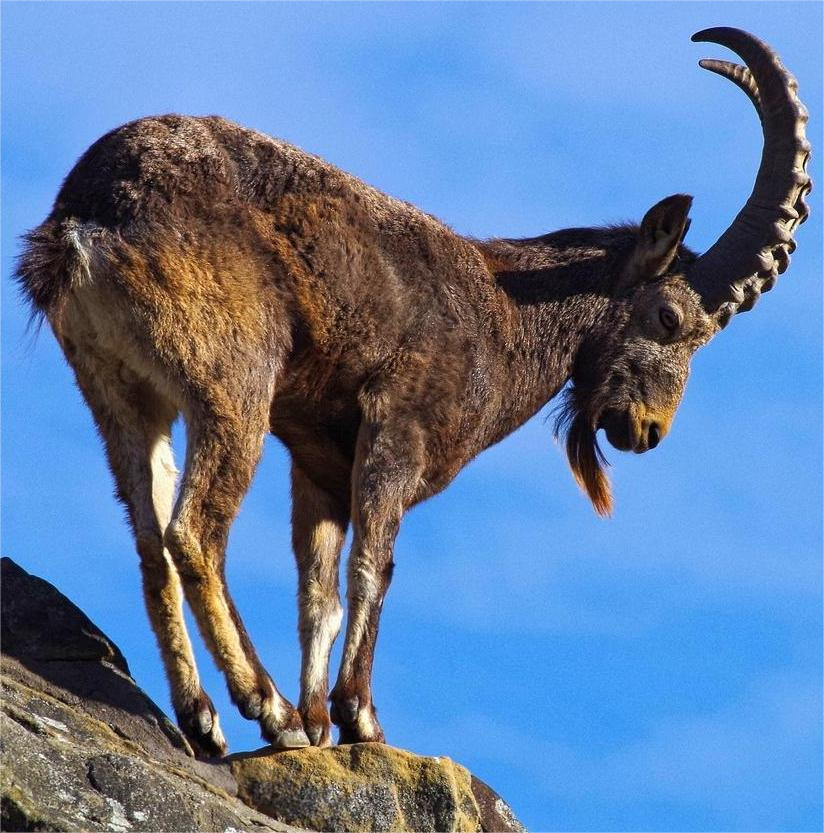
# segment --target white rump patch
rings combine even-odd
[[[74,251],[76,268],[73,277],[76,286],[83,285],[91,282],[92,277],[91,270],[94,255],[93,242],[94,237],[101,238],[104,229],[93,223],[81,222],[71,219],[64,222],[64,230],[63,239]]]

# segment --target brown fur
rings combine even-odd
[[[463,238],[410,205],[388,197],[307,153],[219,118],[164,116],[130,123],[95,142],[68,176],[47,221],[29,236],[18,277],[35,310],[47,316],[100,429],[121,499],[127,506],[144,570],[146,603],[166,664],[179,721],[199,754],[225,751],[213,706],[199,684],[181,612],[180,586],[238,707],[276,747],[330,743],[326,667],[340,621],[336,569],[349,522],[355,533],[348,565],[348,620],[341,669],[332,692],[332,714],[344,741],[383,739],[371,695],[371,674],[381,606],[391,580],[393,542],[405,510],[444,488],[470,459],[511,432],[569,384],[563,429],[572,471],[601,515],[613,507],[596,432],[602,426],[617,447],[645,451],[666,433],[683,390],[690,356],[719,328],[683,275],[695,256],[681,245],[690,198],[671,196],[649,212],[640,226],[567,230],[528,240],[477,241]],[[297,710],[282,697],[262,666],[225,585],[224,558],[229,529],[252,477],[267,430],[281,438],[293,460],[293,535],[299,575],[302,694]],[[171,507],[172,468],[157,453],[177,412],[187,421],[187,453],[178,501]],[[664,307],[679,319],[673,332],[659,323]]]

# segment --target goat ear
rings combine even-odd
[[[679,244],[683,241],[690,224],[688,215],[692,202],[692,196],[677,193],[662,200],[651,208],[643,218],[639,231],[638,241],[632,261],[633,277],[637,280],[653,279],[665,273],[676,256]]]

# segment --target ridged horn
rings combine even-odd
[[[697,259],[689,273],[689,281],[700,295],[707,311],[716,314],[723,327],[735,312],[750,310],[762,292],[768,291],[789,265],[789,255],[796,247],[791,233],[808,218],[809,210],[803,198],[813,187],[806,170],[811,148],[804,131],[809,114],[798,98],[796,80],[783,66],[774,50],[749,33],[733,28],[719,27],[702,30],[691,37],[693,42],[713,42],[729,48],[742,58],[746,66],[710,59],[699,61],[700,66],[731,80],[747,94],[758,112],[764,137],[760,166],[751,195],[730,226],[710,249]]]

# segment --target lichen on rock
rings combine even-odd
[[[314,830],[343,831],[480,831],[484,829],[468,771],[445,757],[425,757],[381,744],[365,743],[321,749],[315,748],[278,753],[266,749],[229,757],[231,770],[238,783],[239,795],[251,806],[287,824],[300,824]]]

